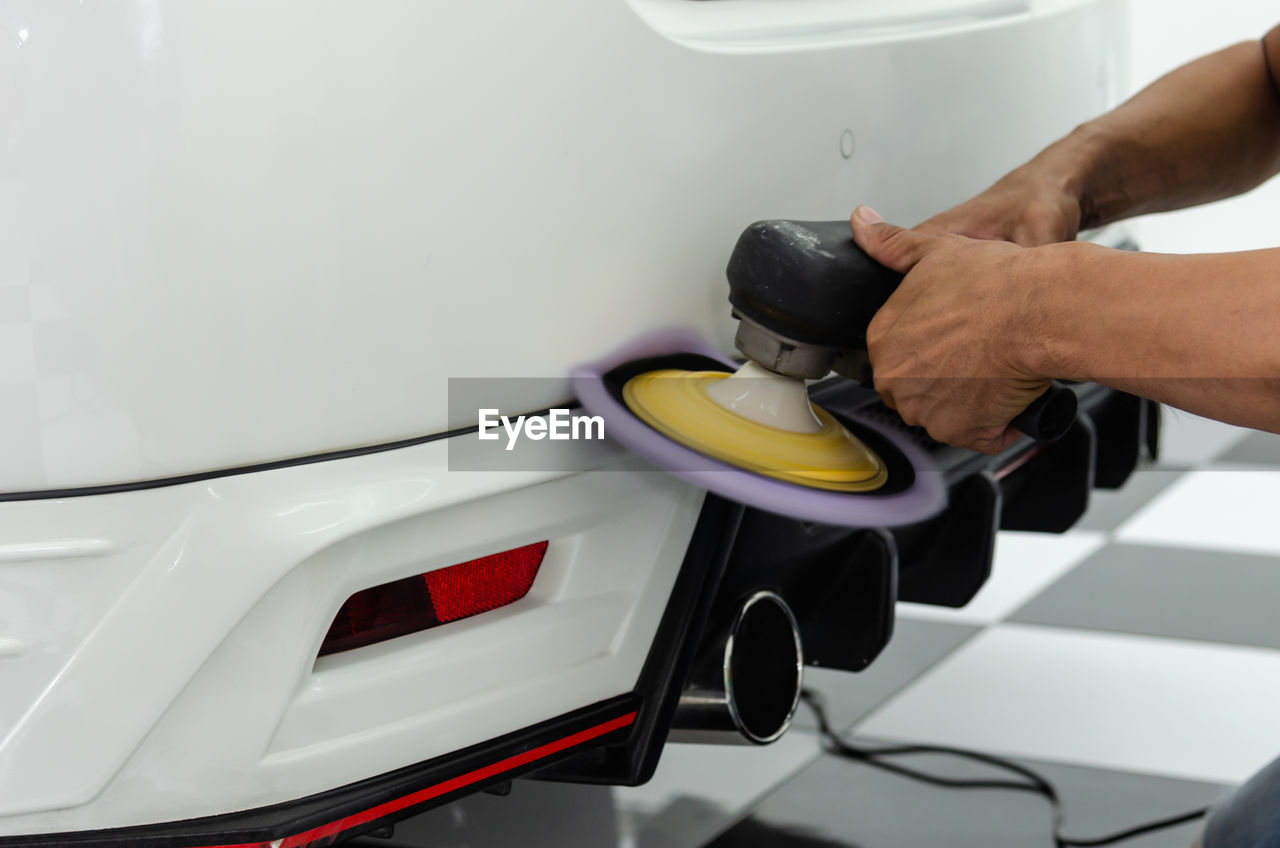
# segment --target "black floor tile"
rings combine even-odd
[[[1243,463],[1276,466],[1280,466],[1280,435],[1262,432],[1257,432],[1247,436],[1237,444],[1218,458],[1218,462]]]
[[[823,696],[833,726],[842,729],[849,727],[876,708],[979,631],[979,627],[901,618],[896,621],[894,635],[885,651],[866,670],[856,673],[806,667],[805,672],[805,685]],[[808,710],[801,704],[794,726],[813,728],[815,724]]]
[[[1143,469],[1135,472],[1121,489],[1115,490],[1095,490],[1091,493],[1089,509],[1077,524],[1075,529],[1113,531],[1186,472],[1182,470],[1154,469]]]
[[[522,780],[516,782],[510,795],[502,797],[482,793],[470,796],[399,823],[390,838],[363,837],[342,843],[350,848],[530,848],[564,848],[568,846],[596,846],[612,848],[618,841],[617,815],[610,788]]]
[[[994,790],[951,790],[933,787],[827,755],[761,802],[750,815],[717,838],[706,848],[920,848],[938,846],[952,848],[1052,848],[1050,808],[1045,800],[1031,794]],[[1066,805],[1066,836],[1089,839],[1216,802],[1226,790],[1217,785],[1050,764],[1028,763],[1057,786]],[[1125,842],[1128,848],[1187,848],[1200,829],[1199,822]],[[952,776],[983,777],[991,775],[986,769],[930,756],[911,758],[911,766]]]
[[[1110,544],[1097,552],[1009,616],[1010,621],[1123,632],[1185,639],[1280,648],[1280,618],[1275,613],[1276,599],[1280,597],[1280,558],[1205,550]]]

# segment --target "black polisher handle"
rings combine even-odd
[[[729,260],[727,271],[731,302],[737,313],[792,341],[845,350],[866,350],[865,330],[876,312],[896,289],[904,276],[879,264],[854,243],[848,221],[818,222],[770,220],[753,223],[742,233]],[[1077,398],[1072,390],[1056,381],[1011,422],[1013,427],[1037,440],[1051,441],[1061,437],[1076,420]]]
[[[1078,396],[1067,386],[1055,381],[1010,422],[1012,427],[1037,440],[1048,442],[1055,441],[1065,435],[1077,418],[1078,406]]]

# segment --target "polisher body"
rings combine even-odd
[[[867,351],[865,332],[872,318],[901,282],[902,276],[874,261],[853,242],[848,222],[806,222],[771,220],[752,223],[740,236],[728,262],[729,302],[740,321],[735,343],[744,356],[777,373],[805,379],[818,379],[842,365],[866,361],[855,354]],[[851,377],[861,378],[860,369],[849,368]]]

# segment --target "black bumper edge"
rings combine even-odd
[[[641,700],[632,694],[596,704],[445,756],[305,798],[247,811],[160,824],[115,829],[40,835],[0,836],[0,848],[302,848],[327,845],[391,823],[550,764],[594,746],[619,743],[632,734]]]
[[[633,786],[646,783],[656,770],[678,702],[701,640],[710,610],[720,588],[746,508],[709,493],[705,499],[678,576],[635,690],[643,700],[630,737],[617,743],[592,748],[537,772],[535,779],[578,783]]]

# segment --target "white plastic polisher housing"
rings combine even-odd
[[[752,361],[749,361],[730,377],[707,385],[705,391],[710,398],[723,408],[757,423],[797,433],[818,433],[823,425],[815,414],[808,398],[806,383],[802,379],[785,376],[764,368]]]

